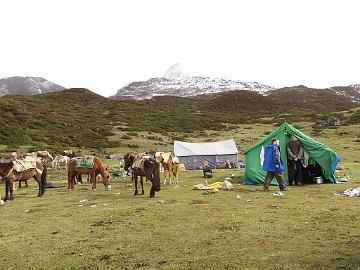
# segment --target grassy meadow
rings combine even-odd
[[[335,128],[320,128],[309,121],[292,123],[302,131],[334,149],[342,158],[338,175],[352,177],[349,182],[341,184],[310,185],[292,188],[281,197],[272,196],[272,192],[266,193],[258,186],[242,186],[244,170],[216,170],[210,182],[221,181],[232,172],[236,175],[233,191],[222,191],[204,196],[202,191],[192,190],[192,185],[204,182],[201,171],[185,171],[180,174],[181,183],[178,187],[166,185],[154,198],[149,198],[150,185],[145,183],[145,196],[133,196],[134,189],[129,178],[114,178],[112,191],[105,191],[100,183],[97,191],[92,191],[89,183],[77,185],[72,192],[64,188],[48,189],[43,198],[36,198],[36,185],[32,181],[29,187],[15,192],[15,200],[0,207],[1,214],[0,227],[0,269],[360,269],[360,198],[351,198],[334,195],[348,188],[360,186],[360,125],[356,123]],[[250,146],[274,129],[273,119],[262,119],[256,124],[232,124],[220,130],[196,130],[187,139],[194,141],[202,141],[234,138],[240,151],[239,159],[243,161],[242,153]],[[171,150],[171,137],[153,132],[130,133],[128,141],[140,146],[135,149],[122,144],[107,149],[108,152],[140,151],[154,149]],[[67,181],[65,170],[49,170],[48,181],[65,186]],[[126,135],[129,131],[118,128],[109,136],[109,140]],[[113,161],[105,161],[111,166],[118,165]],[[148,136],[161,136],[162,141]],[[278,187],[271,187],[271,191],[276,191]],[[0,185],[2,195],[4,186]]]

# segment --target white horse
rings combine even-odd
[[[51,154],[47,151],[38,151],[36,152],[26,153],[25,157],[31,157],[35,160],[39,158],[43,159],[44,161],[48,161],[48,159],[53,160],[53,158]]]
[[[61,168],[62,165],[64,168],[68,168],[69,162],[70,162],[70,158],[68,156],[64,156],[60,155],[58,156],[57,156],[53,159],[52,164],[52,168],[56,168],[57,169]]]

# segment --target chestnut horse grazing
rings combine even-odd
[[[45,192],[46,186],[47,168],[45,164],[39,161],[36,161],[36,168],[30,168],[20,172],[15,171],[13,166],[13,162],[5,163],[0,163],[0,175],[5,183],[5,189],[6,193],[4,201],[11,199],[10,200],[14,199],[13,192],[13,183],[19,181],[25,181],[33,178],[37,181],[39,189],[38,193],[38,197],[42,196]]]
[[[108,173],[106,165],[102,163],[102,162],[98,157],[94,157],[93,162],[93,168],[87,168],[85,167],[77,168],[77,159],[75,158],[71,159],[71,160],[68,167],[68,189],[74,189],[75,179],[76,176],[83,174],[90,174],[92,186],[92,189],[96,190],[96,176],[100,174],[102,177],[104,186],[108,189],[112,181],[112,176]]]

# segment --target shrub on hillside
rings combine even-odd
[[[133,138],[127,135],[123,135],[122,134],[121,139],[127,140],[131,140]]]

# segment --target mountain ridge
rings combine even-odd
[[[352,99],[353,102],[360,103],[360,84],[354,84],[347,86],[337,86],[320,89],[308,87],[304,85],[292,86],[277,88],[256,82],[245,82],[238,80],[223,78],[216,78],[197,76],[193,76],[182,71],[181,65],[178,63],[169,68],[162,77],[152,78],[145,81],[138,81],[132,82],[119,89],[115,95],[109,98],[120,100],[129,100],[127,99],[139,100],[150,99],[157,96],[168,96],[187,97],[231,91],[252,91],[265,96],[277,91],[296,90],[302,91],[309,90],[310,92],[316,89],[326,92],[330,91],[337,96],[345,96]]]
[[[29,76],[25,77],[19,76],[14,76],[12,77],[6,77],[0,79],[0,96],[7,95],[15,94],[20,95],[34,95],[47,93],[52,92],[61,91],[67,88],[49,81],[41,77],[33,77]]]

